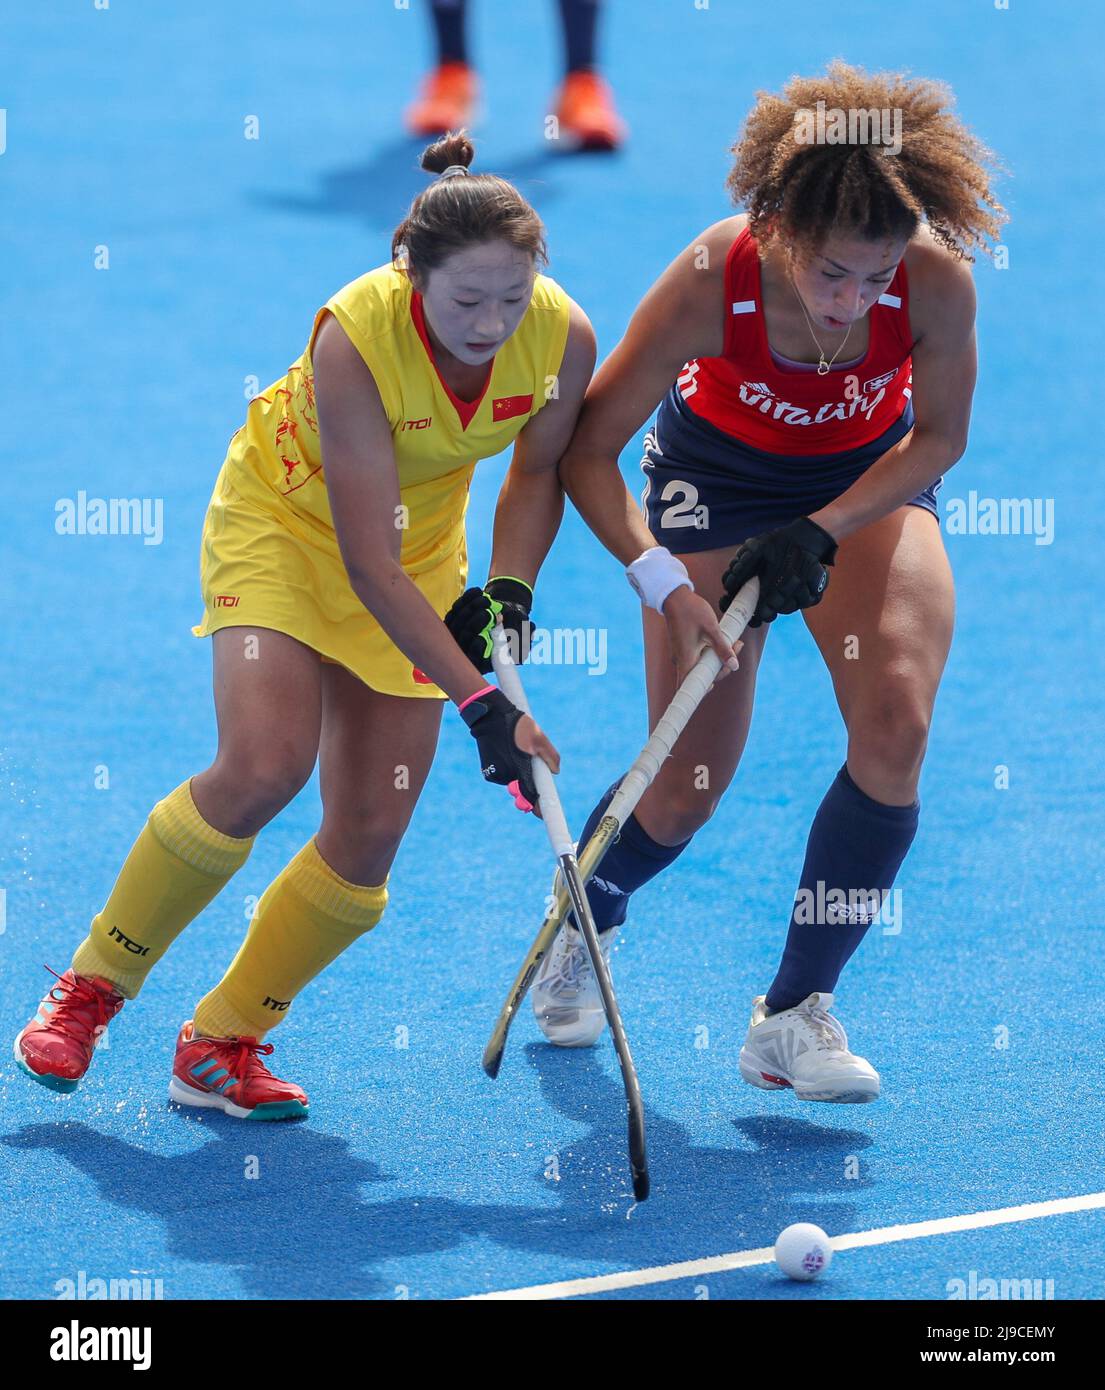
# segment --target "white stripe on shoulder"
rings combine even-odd
[[[731,311],[733,315],[747,314],[755,312],[757,307],[755,300],[744,300],[746,301],[733,302],[731,306]]]
[[[902,305],[902,300],[900,296],[884,293],[879,296],[877,303],[896,309],[900,309]]]

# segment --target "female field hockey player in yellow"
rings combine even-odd
[[[56,1091],[73,1091],[88,1068],[98,1036],[181,932],[244,864],[259,830],[299,792],[319,758],[323,815],[320,830],[265,891],[241,948],[221,982],[202,999],[179,1035],[170,1095],[183,1104],[216,1107],[241,1118],[277,1119],[307,1114],[307,1096],[298,1085],[275,1078],[262,1060],[273,1048],[262,1040],[308,982],[380,919],[386,905],[388,872],[430,768],[446,696],[456,703],[477,741],[485,778],[511,786],[522,810],[536,801],[526,755],[538,753],[558,767],[557,754],[540,730],[485,679],[493,620],[526,638],[534,580],[558,529],[564,503],[557,472],[594,365],[595,339],[586,315],[537,265],[546,259],[542,224],[514,186],[494,176],[468,174],[474,147],[459,133],[428,147],[421,165],[440,177],[417,197],[393,239],[392,261],[345,286],[318,312],[307,348],[283,379],[252,401],[217,480],[203,537],[202,574],[206,613],[196,635],[213,635],[214,685],[219,741],[215,761],[155,806],[91,931],[14,1045],[22,1071]],[[474,465],[514,442],[513,458],[497,505],[489,585],[466,592],[465,509]]]
[[[760,93],[737,146],[729,189],[749,210],[706,228],[658,279],[592,384],[561,474],[567,493],[603,544],[625,564],[644,603],[648,713],[654,726],[705,641],[731,662],[716,616],[752,575],[760,576],[760,597],[737,672],[710,690],[606,858],[588,894],[607,951],[625,917],[630,895],[671,863],[713,813],[737,769],[750,726],[757,671],[772,619],[800,610],[828,669],[847,732],[847,756],[814,817],[780,968],[765,996],[756,998],[739,1068],[745,1082],[815,1101],[862,1102],[878,1097],[876,1069],[852,1052],[831,1008],[839,974],[884,904],[918,827],[917,789],[932,711],[952,635],[955,594],[938,518],[936,487],[965,449],[976,370],[974,289],[967,261],[999,231],[1003,213],[990,192],[986,151],[951,113],[948,92],[934,83],[836,65],[823,77],[792,80],[781,94]],[[563,929],[535,981],[533,1004],[548,1038],[569,1047],[591,1044],[604,1026],[601,1002],[577,932]],[[659,401],[659,412],[645,442],[645,514],[628,505],[617,456]],[[732,829],[739,866],[717,884],[719,918],[760,855],[776,850],[738,823]],[[582,833],[585,844],[612,794],[607,792]],[[801,718],[801,690],[789,715]]]

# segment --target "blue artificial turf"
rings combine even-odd
[[[949,80],[963,115],[1006,162],[1009,268],[977,267],[982,365],[970,448],[941,494],[1051,499],[1055,537],[948,535],[959,595],[958,625],[922,780],[922,828],[902,876],[903,931],[872,934],[844,976],[838,1009],[856,1047],[882,1071],[885,1098],[876,1106],[828,1108],[750,1090],[735,1070],[750,1001],[771,979],[811,817],[844,752],[829,680],[799,619],[780,619],[768,645],[752,736],[733,791],[675,868],[635,900],[615,972],[648,1107],[654,1198],[630,1210],[620,1081],[611,1048],[562,1053],[542,1045],[527,1006],[495,1084],[478,1067],[487,1031],[542,912],[550,861],[543,830],[481,781],[467,731],[447,712],[439,758],[394,869],[388,918],[309,989],[275,1036],[277,1066],[311,1093],[309,1122],[269,1127],[176,1110],[165,1100],[175,1032],[233,955],[256,897],[318,826],[315,782],[264,832],[243,872],[185,934],[116,1022],[84,1086],[69,1097],[32,1085],[9,1059],[0,1070],[0,1296],[52,1299],[64,1279],[150,1277],[167,1297],[439,1298],[607,1273],[769,1245],[790,1221],[814,1220],[835,1234],[1098,1191],[1101,1180],[1102,739],[1097,330],[1103,269],[1089,233],[1102,214],[1099,101],[1100,9],[1068,0],[913,0],[909,3],[613,4],[601,48],[633,137],[617,157],[565,158],[541,137],[560,55],[552,3],[501,8],[475,2],[472,43],[486,80],[488,118],[478,130],[478,164],[515,180],[547,221],[553,274],[592,317],[605,356],[654,277],[702,228],[726,214],[727,149],[755,92],[838,56]],[[423,179],[398,119],[428,56],[426,15],[381,3],[271,1],[263,16],[213,0],[151,6],[26,5],[5,16],[1,378],[5,405],[5,670],[0,709],[3,1036],[14,1036],[99,909],[151,805],[213,756],[209,644],[197,642],[199,528],[227,440],[242,420],[251,377],[264,387],[301,352],[315,310],[339,285],[388,258],[391,231]],[[564,760],[562,795],[575,828],[645,737],[638,604],[612,560],[570,511],[538,589],[543,624],[606,630],[608,669],[533,667],[527,690]],[[1100,1212],[841,1253],[821,1283],[798,1288],[764,1267],[630,1291],[633,1296],[797,1298],[942,1297],[957,1276],[1052,1279],[1056,1299],[1102,1295]],[[56,535],[55,505],[80,491],[161,501],[163,537]],[[503,458],[479,466],[469,515],[473,576],[484,576]]]

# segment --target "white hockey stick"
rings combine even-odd
[[[622,780],[606,812],[578,859],[579,871],[585,885],[593,875],[606,852],[658,772],[694,712],[714,682],[722,662],[713,648],[706,648],[685,678],[635,762]],[[575,909],[566,889],[561,886],[534,942],[526,956],[498,1018],[483,1055],[483,1067],[493,1079],[499,1072],[510,1026],[569,909]],[[721,619],[721,629],[728,642],[735,643],[742,635],[759,601],[759,578],[753,577],[740,590]]]
[[[539,807],[560,871],[560,877],[581,932],[597,981],[619,1061],[627,1100],[630,1164],[634,1194],[639,1202],[649,1195],[649,1177],[645,1141],[644,1112],[638,1079],[627,1040],[609,970],[602,951],[553,775],[543,759],[535,756],[531,759],[533,779],[539,796]],[[511,656],[507,637],[501,625],[494,628],[492,657],[494,670],[502,691],[513,704],[527,714],[531,713],[518,669]]]

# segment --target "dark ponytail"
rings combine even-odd
[[[456,251],[470,245],[493,240],[503,241],[533,257],[538,267],[548,264],[544,228],[536,212],[511,183],[493,174],[455,174],[446,179],[438,179],[415,197],[402,223],[396,229],[392,238],[392,260],[424,277]],[[426,148],[419,163],[428,172],[439,175],[451,166],[470,167],[476,153],[472,142],[464,130],[450,133]]]

